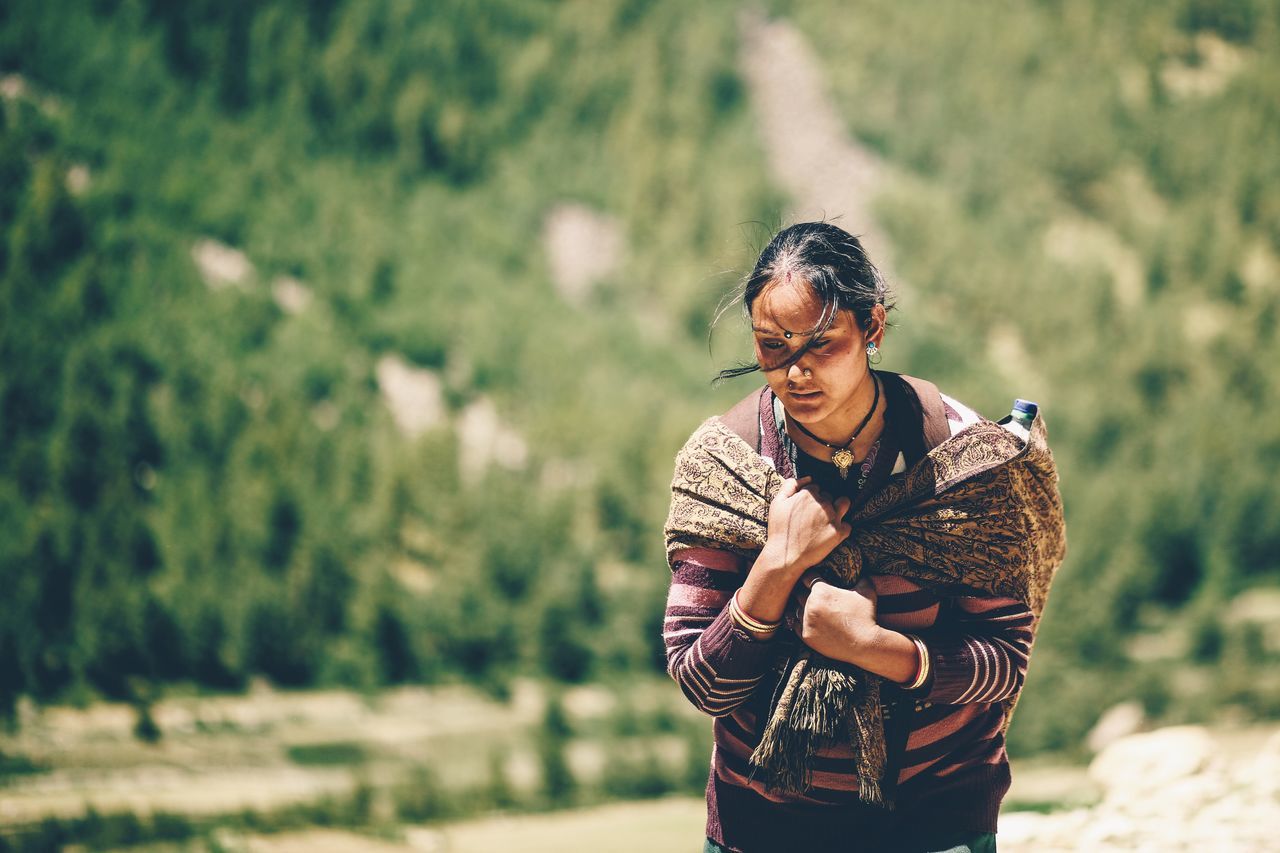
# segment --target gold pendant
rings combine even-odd
[[[841,448],[833,453],[831,457],[831,461],[837,468],[842,479],[847,479],[849,469],[853,463],[855,458],[853,453],[847,448]]]

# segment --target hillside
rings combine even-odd
[[[698,421],[749,391],[753,379],[712,388],[715,371],[749,355],[735,314],[725,315],[707,351],[714,309],[776,225],[811,203],[824,173],[787,173],[785,139],[806,127],[765,126],[751,24],[732,3],[342,2],[193,3],[13,0],[0,16],[0,584],[0,710],[12,719],[21,695],[47,704],[109,698],[146,706],[166,691],[240,691],[257,675],[285,687],[352,687],[467,680],[502,696],[517,673],[580,683],[661,669],[658,625],[667,582],[660,537],[674,452]],[[927,376],[994,418],[1018,395],[1042,402],[1062,474],[1071,549],[1047,612],[1011,749],[1075,751],[1106,707],[1136,697],[1153,721],[1280,714],[1280,507],[1271,477],[1280,459],[1277,314],[1280,309],[1280,18],[1272,4],[1188,0],[1176,4],[1034,3],[926,13],[919,4],[771,3],[765,11],[810,47],[841,153],[881,169],[874,183],[853,183],[902,297],[883,368]]]

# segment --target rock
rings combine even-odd
[[[1087,736],[1086,745],[1091,752],[1096,754],[1115,741],[1138,732],[1144,723],[1145,717],[1141,704],[1135,701],[1129,701],[1114,706],[1103,714]]]
[[[458,417],[457,432],[459,443],[459,470],[464,481],[471,484],[477,483],[488,467],[493,464],[511,470],[519,470],[525,466],[528,456],[527,446],[523,438],[513,429],[503,424],[493,403],[488,397],[481,397],[465,407]]]
[[[0,98],[7,100],[17,100],[28,96],[29,90],[25,78],[18,74],[12,73],[10,74],[0,75]]]
[[[552,278],[559,293],[570,303],[581,304],[593,286],[615,271],[623,254],[624,246],[623,229],[617,220],[582,204],[566,203],[554,207],[546,218],[543,238],[550,265]]]
[[[1185,725],[1119,738],[1103,749],[1088,770],[1106,789],[1105,797],[1095,807],[1051,814],[1006,813],[1000,817],[1000,848],[1007,853],[1027,853],[1057,850],[1100,851],[1255,851],[1275,849],[1280,827],[1280,733],[1272,729],[1249,735],[1236,732],[1216,738],[1203,728]]]
[[[206,238],[196,241],[191,250],[191,255],[203,280],[210,289],[221,290],[230,287],[244,288],[254,273],[254,267],[243,252],[213,239]]]
[[[1205,769],[1211,762],[1214,752],[1213,740],[1204,728],[1196,726],[1182,726],[1162,729],[1149,733],[1132,735],[1116,741],[1103,750],[1090,765],[1088,774],[1105,789],[1104,802],[1111,803],[1115,800],[1148,796],[1167,788],[1171,784],[1195,775]]]
[[[1238,778],[1241,784],[1252,787],[1261,797],[1269,799],[1275,806],[1280,807],[1280,732],[1276,732],[1265,742],[1252,761],[1245,763]]]
[[[277,276],[272,282],[271,289],[273,299],[279,308],[286,313],[292,315],[298,315],[307,308],[312,300],[312,291],[298,279],[288,276]]]
[[[1100,267],[1108,273],[1117,302],[1122,308],[1131,309],[1141,306],[1145,297],[1146,273],[1142,255],[1122,238],[1114,229],[1094,219],[1074,215],[1057,217],[1050,222],[1044,234],[1042,243],[1045,254],[1060,263],[1077,269]]]
[[[89,188],[91,181],[91,175],[89,167],[81,162],[70,166],[66,174],[66,184],[69,192],[75,196],[83,195]]]
[[[1245,65],[1249,54],[1209,31],[1196,34],[1193,44],[1196,61],[1190,62],[1179,59],[1169,60],[1160,70],[1160,80],[1165,89],[1177,98],[1209,97],[1221,93]]]
[[[1244,253],[1239,268],[1239,274],[1244,283],[1255,293],[1265,293],[1276,288],[1280,283],[1280,258],[1273,252],[1265,239],[1257,237]]]
[[[443,382],[435,372],[428,369],[414,367],[397,355],[387,355],[378,361],[375,371],[379,388],[397,426],[404,435],[413,438],[445,422],[446,408],[443,392]]]

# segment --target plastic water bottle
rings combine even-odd
[[[1019,398],[1015,400],[1009,418],[1002,422],[1004,427],[1024,440],[1028,439],[1030,430],[1038,411],[1038,403]]]

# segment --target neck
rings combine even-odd
[[[884,391],[878,391],[874,371],[869,370],[849,404],[820,421],[803,426],[820,440],[815,440],[801,430],[793,417],[788,414],[787,429],[790,436],[805,453],[823,458],[832,452],[826,444],[844,447],[867,416],[874,403],[875,409],[849,448],[860,458],[881,433],[884,427]]]

